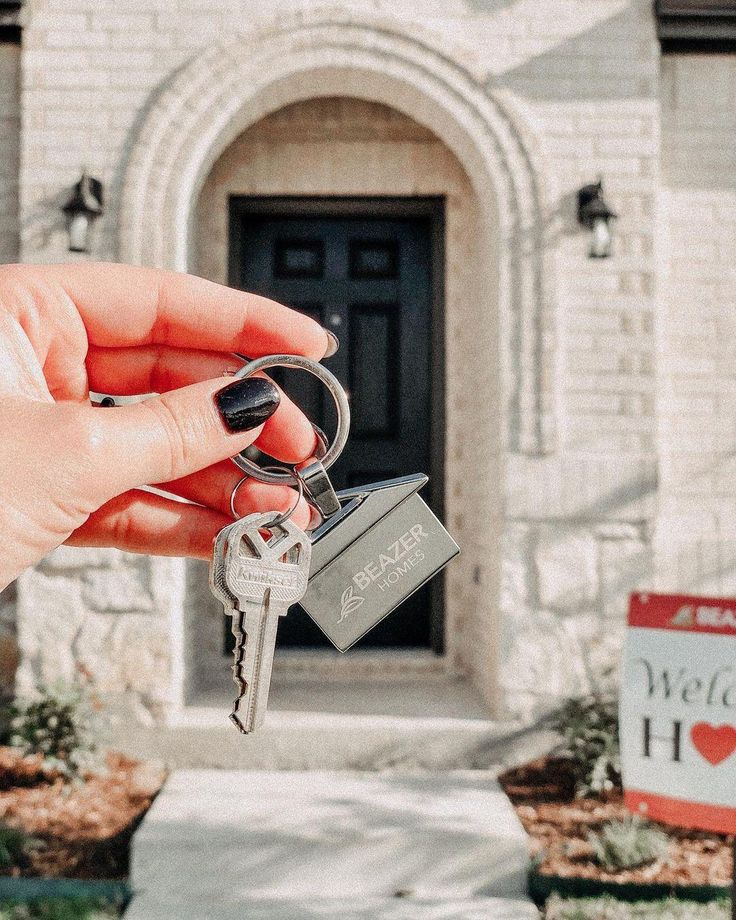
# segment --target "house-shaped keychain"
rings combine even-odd
[[[337,492],[341,508],[312,534],[312,573],[301,605],[337,649],[344,652],[446,565],[459,551],[459,547],[417,492],[429,481],[425,474],[417,474]]]

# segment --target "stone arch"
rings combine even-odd
[[[349,96],[390,105],[431,130],[455,154],[471,180],[483,213],[484,233],[494,224],[494,249],[489,251],[489,301],[497,305],[500,323],[501,411],[503,448],[510,451],[537,454],[551,450],[554,435],[552,394],[543,385],[549,342],[545,317],[553,313],[549,274],[544,269],[545,202],[542,192],[545,181],[533,136],[506,97],[481,85],[460,61],[461,53],[405,34],[397,22],[341,21],[316,16],[313,21],[283,21],[267,30],[245,34],[232,43],[210,47],[174,75],[152,101],[136,134],[123,179],[119,233],[119,257],[126,262],[186,270],[190,266],[192,211],[199,189],[216,159],[237,136],[261,118],[289,104],[318,96]]]

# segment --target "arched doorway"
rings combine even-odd
[[[389,106],[347,97],[309,99],[283,108],[250,127],[223,152],[203,184],[195,209],[193,269],[211,280],[234,283],[280,299],[312,313],[344,338],[334,370],[353,391],[354,436],[358,445],[349,468],[336,470],[338,487],[421,471],[431,474],[429,498],[438,514],[444,515],[445,456],[445,344],[461,336],[459,317],[465,304],[479,302],[477,244],[479,213],[471,183],[455,157],[433,133]],[[445,616],[445,600],[439,582],[414,598],[362,643],[361,652],[373,647],[444,651],[457,668],[464,668],[460,628]],[[196,592],[188,606],[194,687],[204,688],[223,668],[223,640],[212,628],[211,605],[203,592]],[[292,648],[320,646],[319,632],[294,612],[282,625],[280,641]],[[282,258],[307,259],[295,269],[273,267]],[[355,334],[362,331],[375,337],[368,354]],[[359,258],[374,259],[365,267],[335,264]],[[364,364],[367,382],[355,377]],[[237,237],[253,226],[247,242]],[[284,251],[273,254],[274,238]],[[371,405],[360,397],[367,390]]]
[[[278,130],[278,115],[297,105],[309,107],[342,100],[340,104],[376,106],[399,133],[418,132],[414,138],[395,141],[423,148],[418,136],[425,131],[427,158],[396,159],[390,169],[384,157],[386,142],[350,141],[364,146],[362,185],[342,192],[349,195],[446,196],[453,181],[463,185],[465,219],[446,223],[444,488],[446,519],[463,552],[448,572],[445,630],[448,665],[469,673],[490,703],[495,702],[500,543],[504,525],[504,464],[509,453],[545,451],[552,436],[552,401],[543,393],[541,323],[549,305],[543,274],[541,238],[545,224],[533,151],[520,118],[446,55],[404,34],[359,23],[298,22],[271,31],[243,36],[231,46],[212,48],[173,78],[153,103],[135,139],[124,179],[120,225],[120,255],[125,261],[198,271],[224,281],[227,225],[200,212],[208,183],[247,138],[249,126]],[[311,166],[312,188],[296,190],[305,164],[290,159],[289,143],[279,145],[280,172],[269,166],[264,137],[249,153],[245,194],[303,194],[337,195],[358,172],[349,157]],[[214,220],[211,253],[197,248],[197,230],[203,220]]]

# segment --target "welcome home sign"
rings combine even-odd
[[[622,675],[620,719],[623,776],[626,805],[632,812],[677,825],[725,833],[736,833],[736,600],[640,593],[631,596]]]

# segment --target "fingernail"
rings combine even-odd
[[[246,431],[263,424],[277,409],[280,399],[280,395],[277,389],[269,380],[258,377],[239,379],[219,390],[215,395],[215,402],[227,430],[232,433]]]
[[[328,358],[334,355],[338,351],[340,344],[338,337],[331,331],[324,329],[329,340],[327,349],[323,357]]]

